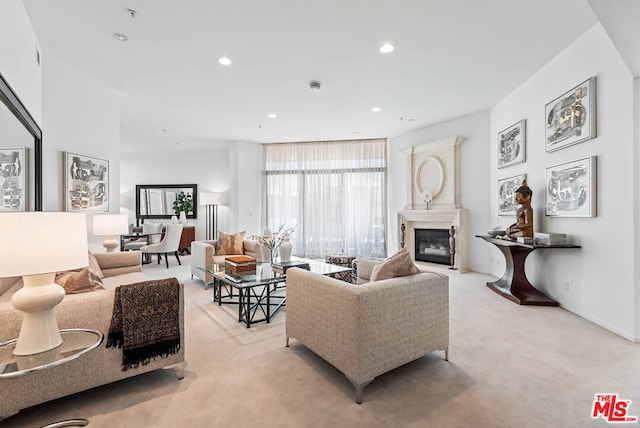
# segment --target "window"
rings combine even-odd
[[[386,139],[282,144],[263,144],[264,166],[264,201],[266,224],[272,230],[277,230],[282,223],[297,227],[292,237],[293,254],[305,257],[322,257],[326,255],[342,253],[362,257],[386,257]]]

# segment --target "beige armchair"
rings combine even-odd
[[[195,276],[204,281],[207,286],[213,282],[213,276],[197,268],[199,267],[216,264],[223,267],[226,255],[215,255],[216,240],[202,240],[200,241],[195,241],[191,243],[191,280]],[[256,260],[260,260],[260,246],[254,241],[245,239],[243,242],[243,254],[256,258]]]
[[[287,270],[286,287],[287,300],[286,329],[286,345],[289,346],[290,338],[295,338],[343,373],[354,386],[356,403],[361,403],[363,389],[378,376],[436,350],[443,350],[448,360],[449,325],[448,277],[437,273],[423,273],[371,282],[359,285],[348,283],[297,268]]]
[[[166,263],[166,267],[169,268],[168,259],[168,254],[173,252],[180,266],[181,264],[178,252],[179,244],[182,233],[183,225],[181,224],[169,224],[166,228],[165,235],[159,243],[142,246],[140,250],[144,255],[158,254],[158,263],[160,263],[162,254],[165,256]]]

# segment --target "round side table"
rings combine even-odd
[[[103,342],[103,335],[100,331],[88,329],[64,329],[59,331],[63,340],[62,345],[54,350],[40,354],[15,357],[12,352],[18,339],[14,339],[0,343],[0,379],[22,376],[61,365],[77,358],[98,347]],[[47,425],[42,428],[51,428],[75,426],[86,426],[90,422],[86,419],[74,419],[57,422]]]

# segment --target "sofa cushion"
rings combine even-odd
[[[90,250],[88,253],[88,262],[89,262],[88,266],[90,270],[91,270],[101,279],[105,277],[97,260],[93,253],[92,254]]]
[[[371,281],[375,281],[397,277],[405,276],[420,273],[420,271],[414,263],[408,250],[404,248],[381,263],[375,266],[371,275]]]
[[[56,274],[55,282],[64,288],[66,294],[72,294],[88,292],[104,289],[101,279],[91,268],[84,268],[78,271],[69,271]]]
[[[235,234],[228,234],[223,232],[219,232],[219,237],[216,243],[215,250],[215,255],[243,255],[243,242],[246,231],[243,231]]]

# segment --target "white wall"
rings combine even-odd
[[[207,192],[227,192],[229,199],[229,206],[218,206],[218,230],[232,233],[246,229],[248,235],[258,233],[260,229],[261,144],[232,141],[225,147],[221,147],[219,143],[212,146],[212,150],[182,150],[150,152],[128,152],[120,154],[121,176],[120,186],[121,200],[120,211],[129,215],[131,223],[135,221],[135,185],[140,184],[198,184],[198,193]],[[196,225],[196,239],[206,239],[206,210],[204,206],[198,206],[198,219],[188,219],[187,224]]]
[[[402,136],[389,139],[388,176],[389,222],[389,239],[388,252],[392,253],[397,250],[399,243],[399,232],[397,228],[397,213],[407,205],[407,187],[412,184],[406,182],[406,158],[399,149],[431,142],[447,137],[457,135],[464,137],[464,141],[460,144],[459,157],[460,177],[459,187],[460,197],[459,204],[464,210],[464,220],[467,230],[467,267],[473,271],[488,272],[490,264],[484,241],[474,238],[474,234],[483,234],[495,224],[491,219],[488,205],[492,188],[489,183],[491,164],[489,146],[491,140],[489,130],[489,112],[485,111],[426,127]]]
[[[68,151],[109,161],[109,183],[110,187],[109,208],[110,213],[119,213],[120,163],[120,122],[119,105],[120,95],[118,91],[44,53],[43,57],[43,92],[42,96],[43,114],[43,211],[64,211],[63,187],[63,152]],[[101,244],[104,238],[92,236],[92,214],[87,213],[87,217],[90,249],[94,251],[105,251]]]
[[[633,186],[633,78],[601,26],[597,24],[521,86],[493,108],[491,114],[491,135],[495,136],[499,131],[521,119],[527,119],[527,159],[525,163],[498,170],[496,144],[490,144],[491,177],[490,182],[493,190],[498,179],[523,173],[527,173],[528,183],[533,191],[534,227],[536,231],[567,233],[573,242],[582,246],[580,250],[538,250],[527,259],[527,275],[533,284],[564,307],[631,340],[634,336],[635,311],[634,306],[634,241],[627,238],[634,230],[634,217],[630,199],[634,193],[629,191]],[[592,76],[597,76],[597,114],[598,138],[550,153],[545,153],[544,134],[545,127],[544,108],[545,104]],[[545,168],[551,166],[586,157],[592,155],[597,156],[597,218],[562,218],[544,217]],[[493,262],[491,272],[499,277],[503,271],[502,259],[497,249],[491,247]],[[497,216],[497,193],[492,191],[490,201],[492,219],[507,224],[515,220]]]
[[[634,177],[633,181],[634,189],[633,193],[634,209],[633,219],[636,219],[633,230],[633,235],[634,255],[633,262],[635,294],[634,303],[635,301],[635,341],[640,343],[640,250],[640,227],[638,227],[638,222],[640,218],[640,169],[636,167],[640,162],[640,152],[637,148],[640,144],[640,77],[634,78],[634,101],[633,105],[634,123],[634,134],[633,138],[634,152],[633,158],[634,172]]]
[[[33,29],[22,0],[1,0],[0,5],[0,59],[0,72],[8,82],[37,123],[42,127],[42,70],[36,59],[39,48]]]

